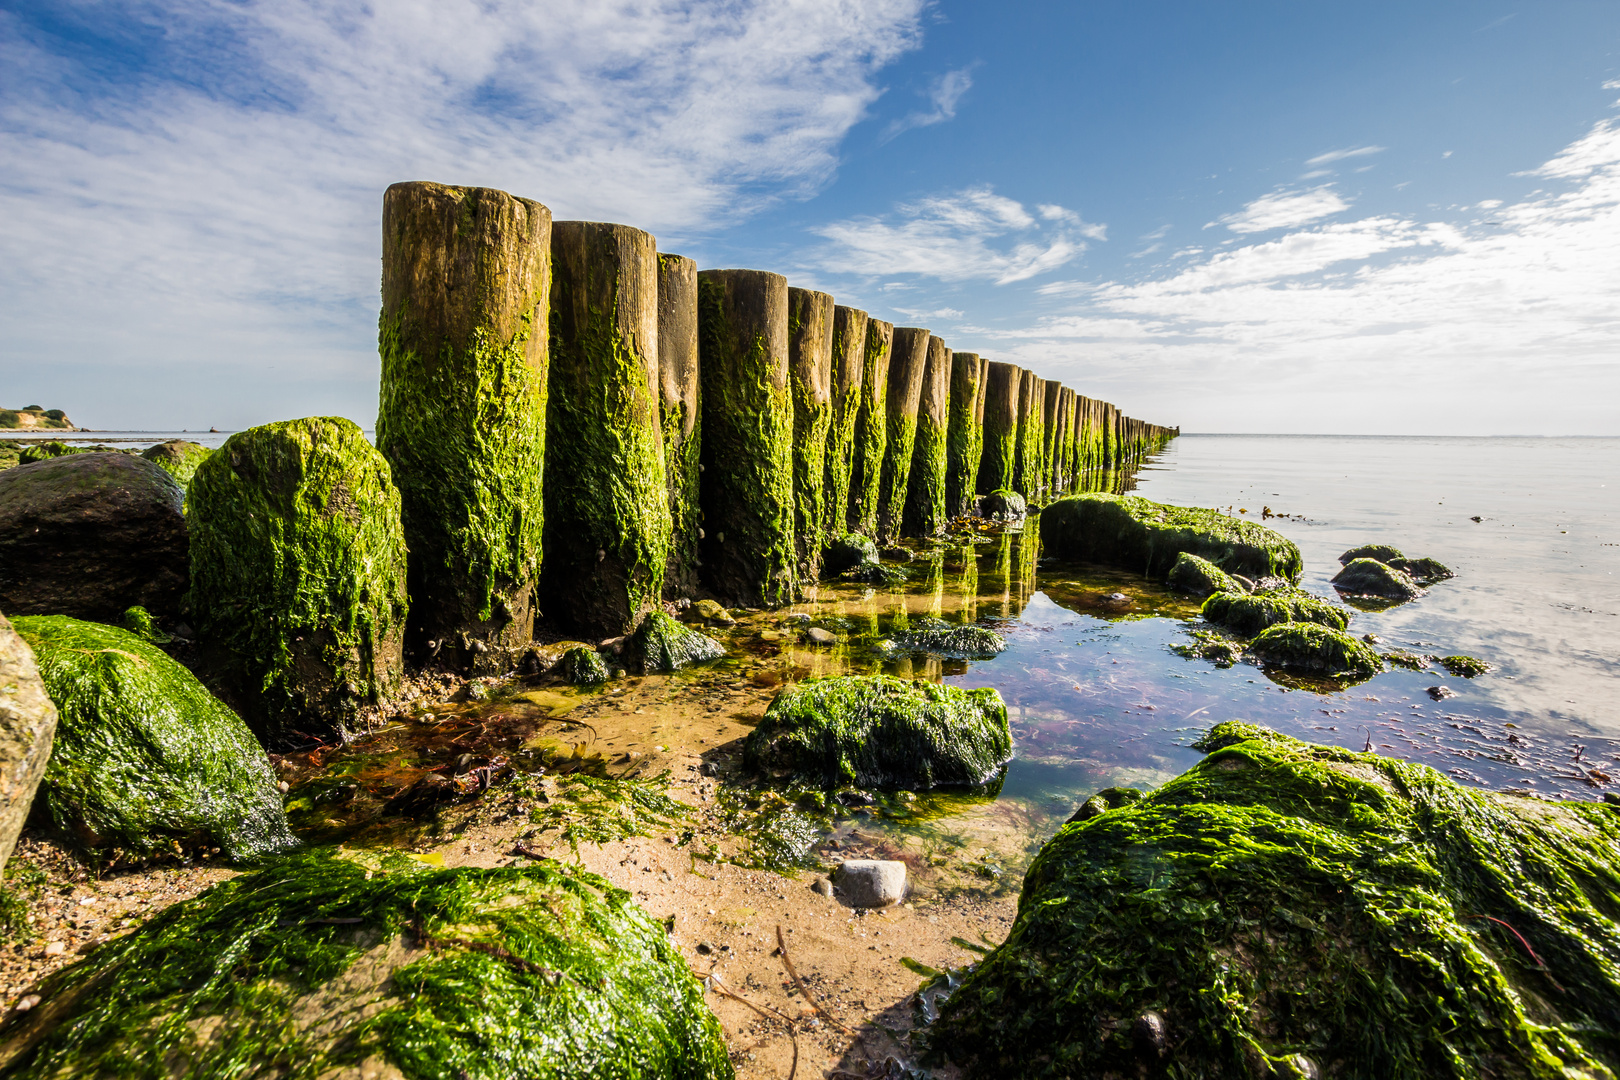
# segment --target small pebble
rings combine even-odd
[[[63,954],[66,947],[64,942],[60,941],[51,941],[46,944],[44,948],[44,956],[57,956]]]
[[[15,1008],[17,1012],[27,1012],[39,1005],[42,999],[39,994],[31,994],[22,998],[16,1003]]]

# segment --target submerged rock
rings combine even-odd
[[[1351,560],[1332,580],[1332,584],[1341,592],[1398,601],[1410,600],[1423,595],[1423,591],[1408,574],[1371,558],[1362,557]]]
[[[1356,559],[1365,558],[1389,564],[1396,560],[1403,560],[1405,555],[1398,549],[1388,545],[1370,544],[1350,549],[1339,556],[1340,565],[1347,565]]]
[[[1060,499],[1047,506],[1040,515],[1042,551],[1062,558],[1114,565],[1155,578],[1167,576],[1183,551],[1220,565],[1229,573],[1258,578],[1273,576],[1296,582],[1304,565],[1298,548],[1278,532],[1253,522],[1235,519],[1215,510],[1164,505],[1140,497],[1090,493]]]
[[[1474,678],[1487,673],[1491,670],[1491,665],[1476,658],[1460,654],[1440,657],[1436,660],[1450,674],[1457,677]]]
[[[879,560],[878,550],[871,540],[859,533],[848,533],[831,542],[823,552],[822,571],[825,576],[837,576],[870,564],[877,564]]]
[[[725,648],[717,641],[682,625],[662,611],[650,612],[637,630],[625,640],[623,654],[628,670],[640,673],[672,672],[690,664],[718,659],[725,655]]]
[[[56,616],[35,616],[16,619],[16,629],[33,648],[43,681],[60,714],[55,744],[40,793],[56,825],[89,848],[115,848],[143,856],[178,845],[190,849],[218,847],[231,860],[255,857],[293,846],[277,785],[264,751],[238,716],[211,695],[186,669],[149,642],[123,629]]]
[[[1604,804],[1540,801],[1461,787],[1427,767],[1305,743],[1245,723],[1221,724],[1196,745],[1210,756],[1139,802],[1063,828],[1033,861],[1010,936],[952,994],[930,1038],[935,1051],[980,1076],[1135,1076],[1143,1066],[1133,1027],[1150,1012],[1162,1018],[1163,1074],[1199,1078],[1264,1076],[1603,1077],[1620,1068],[1620,1048],[1608,1033],[1620,1029],[1620,902],[1620,814]]]
[[[387,700],[401,678],[406,611],[406,548],[401,521],[401,496],[392,481],[389,464],[353,422],[340,418],[316,417],[259,426],[235,434],[199,467],[189,492],[192,545],[192,607],[214,668],[244,716],[274,738],[291,729],[307,732],[347,731],[362,708]]]
[[[1421,558],[1419,559],[1399,559],[1392,561],[1389,565],[1408,574],[1421,586],[1428,586],[1455,577],[1455,573],[1448,567],[1433,558]]]
[[[1027,517],[1027,502],[1021,493],[1007,489],[998,489],[981,497],[979,501],[979,512],[982,517],[989,520],[1010,523],[1022,522]]]
[[[898,645],[948,658],[972,659],[993,657],[1006,649],[1007,643],[1001,635],[980,626],[970,625],[947,628],[931,628],[899,635],[894,639]]]
[[[1372,647],[1339,629],[1308,623],[1287,623],[1270,627],[1254,639],[1250,646],[1251,652],[1262,661],[1282,668],[1334,676],[1348,675],[1368,679],[1383,670],[1383,660]]]
[[[162,468],[131,454],[87,452],[46,460],[0,472],[0,608],[11,615],[57,614],[116,623],[126,608],[137,604],[162,615],[177,611],[188,582],[188,540],[182,490]]]
[[[785,771],[801,779],[831,789],[847,785],[871,788],[918,790],[950,786],[980,786],[993,780],[1012,753],[1006,706],[992,687],[969,690],[937,684],[908,682],[887,675],[835,677],[808,680],[778,694],[744,746],[745,765],[756,770]]]
[[[1239,580],[1208,560],[1187,552],[1181,552],[1167,575],[1167,584],[1175,590],[1204,598],[1217,593],[1243,594],[1248,590]]]
[[[184,440],[170,440],[152,446],[141,452],[141,457],[156,464],[170,474],[183,489],[189,486],[198,466],[214,451],[195,442]]]
[[[33,803],[37,789],[50,757],[59,715],[41,679],[33,652],[4,616],[0,614],[0,870],[3,870]]]
[[[674,1080],[729,1080],[733,1073],[719,1023],[703,1001],[703,990],[660,923],[601,877],[548,860],[520,868],[427,870],[396,854],[374,870],[328,850],[288,856],[182,903],[54,976],[42,990],[51,1005],[10,1030],[18,1068],[32,1076],[131,1076],[130,1062],[163,1063],[140,1075],[218,1076],[241,1071],[238,1062],[253,1061],[255,1074],[398,1077],[525,1077],[544,1080],[658,1077]]]
[[[1352,613],[1343,608],[1297,589],[1286,588],[1254,595],[1218,593],[1209,597],[1202,607],[1202,613],[1207,620],[1244,636],[1253,636],[1274,625],[1296,622],[1317,624],[1342,631],[1348,624]]]

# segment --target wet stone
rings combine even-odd
[[[903,900],[906,890],[906,866],[904,862],[892,860],[845,860],[835,872],[835,885],[844,903],[853,908],[878,908],[891,906]]]

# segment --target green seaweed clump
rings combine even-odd
[[[1167,584],[1178,591],[1201,597],[1222,593],[1240,595],[1246,592],[1243,586],[1230,575],[1208,560],[1187,552],[1182,552],[1178,556],[1167,577]]]
[[[1151,578],[1164,579],[1184,551],[1216,564],[1228,573],[1252,578],[1277,577],[1289,582],[1297,581],[1304,566],[1299,548],[1275,530],[1209,509],[1170,506],[1134,496],[1088,493],[1058,499],[1043,510],[1040,521],[1042,548],[1058,557],[1121,567]]]
[[[1253,636],[1272,626],[1287,623],[1313,623],[1342,631],[1348,624],[1352,613],[1341,607],[1292,587],[1252,594],[1217,593],[1209,597],[1201,608],[1206,619],[1244,636]]]
[[[401,522],[401,496],[392,483],[390,466],[353,422],[341,418],[319,417],[263,425],[237,433],[199,466],[188,493],[191,540],[191,604],[200,631],[240,710],[268,733],[347,730],[363,707],[383,702],[394,692],[402,673],[406,611],[406,547]]]
[[[1331,581],[1341,593],[1376,597],[1387,600],[1406,601],[1422,595],[1423,591],[1412,578],[1405,572],[1373,559],[1364,557],[1352,560]]]
[[[1218,631],[1194,627],[1185,630],[1192,642],[1173,644],[1170,649],[1186,659],[1201,659],[1209,661],[1222,668],[1229,668],[1235,665],[1242,656],[1244,645]]]
[[[1291,622],[1270,627],[1254,639],[1250,646],[1251,652],[1263,662],[1288,669],[1325,675],[1370,678],[1384,670],[1382,657],[1369,645],[1339,629],[1307,622]]]
[[[275,777],[264,752],[240,718],[205,689],[188,670],[153,645],[129,631],[61,616],[34,616],[15,619],[14,627],[33,649],[44,684],[59,713],[54,747],[41,787],[41,800],[58,826],[89,849],[114,848],[143,858],[162,850],[219,848],[230,859],[255,858],[296,844],[289,831]]]
[[[1389,563],[1393,567],[1406,573],[1420,585],[1425,587],[1455,577],[1455,572],[1435,559],[1425,557],[1418,559],[1399,559]]]
[[[719,1080],[733,1075],[719,1023],[703,1002],[703,989],[658,922],[601,877],[549,860],[514,868],[427,870],[395,855],[376,869],[328,849],[289,856],[177,905],[53,977],[45,988],[55,1009],[41,1011],[15,1039],[38,1039],[13,1066],[31,1076],[169,1077],[392,1075],[418,1080],[451,1077],[605,1080],[626,1077]]]
[[[981,626],[967,625],[948,628],[930,628],[899,635],[894,639],[898,645],[948,658],[984,659],[996,656],[1008,647],[1003,636]]]
[[[778,694],[744,745],[744,762],[750,769],[794,776],[798,780],[832,789],[849,785],[865,788],[923,790],[938,787],[978,787],[996,780],[1011,755],[1011,736],[1005,704],[993,688],[964,689],[931,683],[909,682],[890,676],[843,676],[806,680]]]
[[[1339,559],[1340,565],[1347,565],[1356,559],[1365,558],[1388,564],[1404,559],[1403,553],[1398,549],[1388,545],[1370,544],[1353,548],[1340,555]]]
[[[682,625],[662,611],[652,611],[624,644],[624,655],[629,669],[640,673],[673,672],[691,664],[719,659],[725,655],[725,648],[712,638]]]
[[[1474,678],[1487,673],[1491,670],[1491,666],[1487,662],[1461,654],[1439,657],[1437,662],[1453,676],[1467,678]]]
[[[1392,649],[1381,654],[1386,662],[1393,668],[1399,668],[1416,671],[1424,670],[1428,664],[1428,657],[1407,650],[1397,649]]]
[[[598,651],[586,645],[576,645],[565,652],[558,662],[555,671],[567,682],[574,685],[597,685],[608,681],[609,673],[605,662]]]
[[[949,998],[931,1035],[932,1053],[966,1066],[969,1075],[1019,1077],[1167,1076],[1190,1080],[1264,1076],[1566,1079],[1612,1077],[1620,1060],[1620,815],[1604,804],[1544,801],[1461,787],[1425,766],[1298,741],[1251,724],[1222,723],[1195,745],[1209,756],[1142,799],[1063,827],[1030,865],[1012,932]]]
[[[159,646],[169,644],[175,639],[160,628],[154,618],[144,607],[134,606],[126,610],[123,617],[124,628],[146,641]]]
[[[198,467],[214,451],[197,443],[185,440],[170,440],[152,446],[141,452],[140,456],[158,465],[171,475],[183,489],[188,487]]]
[[[690,808],[668,796],[668,772],[652,777],[615,777],[576,772],[557,777],[548,794],[549,779],[521,774],[512,781],[511,790],[515,794],[540,798],[541,804],[530,811],[529,821],[538,827],[538,836],[555,831],[576,855],[581,841],[599,845],[670,829],[690,822]]]

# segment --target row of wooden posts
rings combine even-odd
[[[877,539],[935,535],[983,494],[1010,489],[1037,503],[1081,487],[1086,474],[1136,462],[1178,434],[1013,365],[952,349],[925,328],[897,327],[763,270],[698,270],[691,259],[658,252],[653,235],[624,225],[553,221],[544,205],[499,191],[415,182],[393,185],[385,194],[378,443],[402,492],[415,637],[478,652],[523,644],[536,618],[578,632],[625,634],[659,599],[708,592],[730,605],[771,606],[791,602],[819,578],[823,547],[849,531]]]

